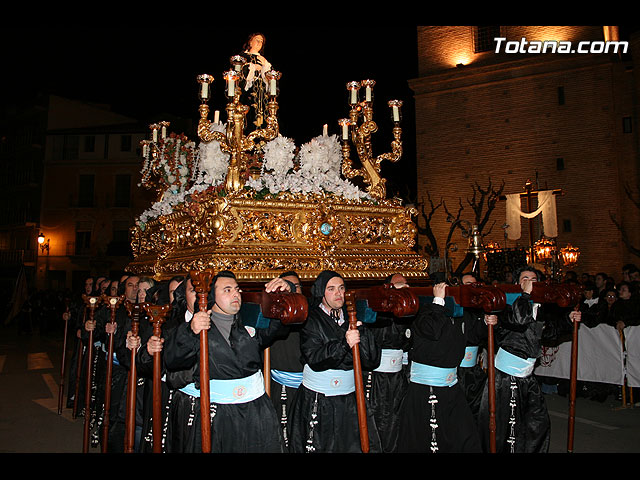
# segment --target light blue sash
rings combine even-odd
[[[438,367],[422,364],[415,362],[411,362],[410,381],[416,383],[432,386],[445,387],[449,387],[455,385],[457,382],[457,368],[446,368]]]
[[[345,395],[355,391],[355,382],[353,370],[337,370],[333,369],[317,372],[311,369],[308,365],[304,365],[303,372],[303,379],[302,384],[309,389],[323,394],[327,396],[332,396]]]
[[[509,375],[520,377],[528,377],[533,371],[536,360],[535,358],[524,359],[512,354],[501,348],[500,347],[496,355],[494,364],[497,369]]]
[[[272,369],[271,372],[271,378],[276,382],[287,387],[294,388],[298,388],[302,382],[303,374],[302,372],[290,372]]]
[[[382,349],[382,352],[380,364],[374,371],[378,372],[389,373],[393,373],[401,371],[402,367],[403,355],[403,351],[400,349]]]
[[[463,359],[459,367],[471,367],[475,366],[477,362],[477,358],[479,347],[477,346],[467,346],[465,349],[465,354]]]
[[[264,378],[261,370],[248,377],[237,379],[219,380],[221,379],[210,379],[210,403],[231,404],[246,403],[254,400],[265,394],[264,383]],[[194,382],[180,389],[182,392],[195,397],[200,397],[200,390],[195,388]]]

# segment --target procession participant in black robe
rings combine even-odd
[[[164,341],[165,332],[172,328],[166,320],[161,328],[161,336],[156,336],[153,332],[153,325],[145,315],[145,320],[140,326],[138,336],[133,336],[130,330],[127,335],[126,347],[130,350],[136,349],[135,363],[138,382],[136,390],[136,411],[135,452],[150,453],[154,451],[153,444],[153,413],[154,399],[153,395],[154,367],[154,357],[156,352],[161,353]],[[158,305],[165,305],[172,304],[171,314],[175,308],[175,303],[170,300],[180,280],[172,286],[173,279],[167,282],[157,283],[146,291],[145,297],[138,299],[148,303]],[[161,374],[160,400],[162,417],[160,423],[162,427],[161,440],[161,452],[165,452],[168,411],[170,392],[166,384],[166,375],[163,367]],[[125,363],[130,371],[130,353],[129,358]],[[181,296],[184,300],[184,291]],[[126,400],[124,406],[126,410]]]
[[[149,453],[154,451],[153,416],[153,383],[154,356],[156,352],[163,352],[165,339],[174,333],[177,326],[192,318],[195,299],[195,293],[192,289],[190,298],[191,312],[187,305],[186,281],[180,275],[169,280],[167,288],[161,287],[158,298],[154,301],[159,305],[171,304],[171,308],[168,317],[162,326],[160,338],[153,334],[153,326],[148,329],[146,336],[143,331],[135,343],[131,336],[128,340],[128,347],[137,348],[136,359],[136,367],[140,376],[144,377],[149,386],[145,390],[142,430],[139,451],[143,453]],[[170,413],[172,401],[176,386],[180,387],[186,385],[190,380],[184,381],[183,372],[168,372],[163,359],[161,366],[161,406],[162,415],[161,452],[172,452],[171,441],[171,434]]]
[[[100,433],[104,416],[104,401],[106,373],[106,348],[107,334],[113,330],[111,326],[107,325],[109,313],[107,307],[99,300],[93,311],[93,320],[91,320],[89,307],[87,307],[84,325],[81,331],[81,338],[85,353],[82,360],[82,373],[79,397],[82,401],[81,407],[83,411],[81,415],[85,415],[84,409],[86,405],[86,375],[91,375],[90,400],[90,411],[91,417],[89,421],[90,443],[92,447],[99,446],[101,439]],[[93,283],[93,287],[89,295],[95,297],[101,297],[101,283],[105,277],[98,277]],[[87,355],[90,332],[92,332],[93,348],[91,364],[91,369],[87,373]]]
[[[111,453],[124,453],[124,444],[126,409],[126,399],[128,372],[130,367],[130,352],[126,345],[127,338],[131,328],[131,321],[125,303],[136,303],[138,299],[138,287],[139,277],[131,274],[119,283],[118,296],[125,296],[124,300],[115,311],[115,325],[111,326],[111,309],[106,305],[105,314],[108,318],[105,328],[114,332],[114,353],[112,360],[111,398],[110,401],[108,443],[107,451]],[[140,319],[141,331],[148,327],[148,323],[145,323],[145,318]]]
[[[73,332],[72,337],[76,339],[76,344],[71,357],[68,371],[67,408],[73,408],[75,397],[77,371],[79,367],[82,372],[83,364],[78,364],[84,356],[84,347],[82,344],[82,332],[84,328],[84,319],[85,304],[80,293],[73,298],[68,312],[63,313],[63,320],[68,321],[69,331]],[[83,286],[82,293],[89,295],[93,292],[94,277],[87,277]],[[84,404],[84,393],[81,385],[78,389],[78,409]],[[84,378],[81,372],[80,379]]]
[[[379,364],[382,350],[376,345],[373,333],[359,325],[357,329],[349,329],[345,303],[345,287],[343,278],[334,271],[323,271],[312,286],[312,298],[308,317],[300,332],[303,378],[292,407],[290,421],[290,451],[296,453],[312,452],[329,453],[356,453],[361,451],[353,366],[352,347],[359,343],[362,370],[374,370]],[[381,452],[380,441],[373,417],[369,411],[367,417],[370,452]]]
[[[452,317],[448,315],[445,306],[446,283],[438,283],[433,288],[434,297],[433,303],[421,305],[418,313],[411,326],[413,344],[409,354],[409,360],[411,365],[409,386],[402,407],[398,448],[398,452],[429,453],[456,453],[481,452],[477,427],[463,391],[457,380],[457,369],[463,358],[467,341],[478,334],[479,329],[486,328],[485,324],[463,317]]]
[[[291,324],[285,337],[278,338],[270,347],[271,377],[271,399],[280,417],[280,422],[286,449],[289,444],[289,421],[291,407],[296,393],[302,381],[302,372],[303,366],[300,360],[300,331],[302,324]],[[280,289],[302,294],[302,288],[299,276],[294,270],[283,273],[278,277],[265,285],[265,291],[276,291]],[[282,281],[289,283],[286,288],[280,285]]]
[[[284,450],[277,414],[264,388],[264,379],[262,373],[262,350],[282,328],[287,328],[278,320],[273,318],[267,328],[255,328],[244,325],[239,315],[241,304],[241,292],[233,272],[222,271],[213,278],[209,299],[209,310],[205,312],[197,311],[190,320],[178,325],[164,342],[164,360],[168,371],[181,372],[184,385],[174,392],[170,411],[172,452],[201,452],[199,361],[200,351],[199,334],[204,329],[208,329],[210,392],[211,452],[216,453],[278,453]],[[186,288],[190,312],[196,307],[194,288],[188,278]]]
[[[400,409],[408,386],[408,373],[404,366],[404,357],[410,346],[410,321],[414,318],[406,319],[395,318],[392,314],[385,314],[378,312],[375,321],[364,325],[373,332],[376,344],[381,347],[381,361],[379,366],[374,370],[365,373],[365,385],[370,409],[375,419],[381,442],[382,452],[388,453],[396,452],[399,430]],[[393,274],[384,281],[390,284],[395,288],[404,288],[409,286],[404,276],[400,274]]]
[[[550,420],[540,383],[533,373],[536,361],[542,354],[542,342],[572,331],[572,321],[580,321],[581,315],[580,311],[574,311],[562,316],[546,314],[544,306],[531,302],[532,283],[540,280],[540,274],[534,267],[528,266],[522,268],[515,276],[523,292],[512,304],[499,315],[499,322],[496,331],[496,343],[499,348],[495,358],[495,397],[496,449],[497,453],[548,453],[550,437]],[[484,452],[490,452],[488,390],[485,385],[479,416],[479,423]]]
[[[486,373],[482,365],[478,359],[481,348],[486,346],[488,335],[487,327],[482,330],[478,330],[474,338],[467,341],[464,358],[458,367],[458,381],[465,394],[473,415],[476,422],[480,406],[482,394],[487,377]],[[482,324],[484,317],[484,312],[478,309],[468,308],[464,308],[463,316],[468,317],[466,321],[470,324]],[[462,274],[461,281],[461,285],[469,285],[478,283],[476,278],[472,273]]]

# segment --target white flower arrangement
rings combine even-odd
[[[194,185],[203,186],[205,189],[212,185],[215,186],[220,185],[225,179],[228,168],[230,155],[223,152],[218,141],[214,140],[210,142],[201,142],[198,149],[197,154],[196,169],[197,173],[195,179]],[[217,131],[222,133],[226,133],[226,125],[221,123],[215,123],[209,128],[213,131]]]
[[[295,145],[291,140],[280,136],[265,145],[265,154],[261,176],[257,179],[250,179],[246,182],[246,186],[258,191],[266,189],[273,195],[282,192],[303,193],[301,194],[315,193],[320,194],[329,192],[353,200],[369,198],[368,194],[340,176],[342,153],[337,136],[318,136],[302,146],[298,154],[299,168],[295,169],[294,158]]]
[[[302,146],[299,151],[296,165],[296,147],[294,141],[280,135],[264,145],[261,175],[257,178],[248,177],[245,187],[261,192],[266,189],[270,193],[276,195],[282,192],[309,194],[323,194],[330,193],[351,200],[371,199],[370,195],[347,180],[341,177],[342,152],[337,136],[318,136]],[[148,209],[141,214],[137,222],[142,228],[148,221],[163,215],[171,214],[174,207],[185,202],[185,198],[192,193],[221,185],[224,181],[228,170],[229,156],[222,151],[217,140],[206,143],[202,142],[198,147],[195,165],[194,184],[187,190],[167,190],[160,201],[156,202]],[[221,124],[213,124],[212,129],[223,132],[227,129]]]

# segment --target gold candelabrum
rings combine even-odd
[[[244,82],[242,71],[244,64],[244,57],[240,56],[231,57],[232,69],[223,74],[226,84],[225,93],[228,99],[226,108],[227,118],[226,132],[212,130],[213,123],[217,123],[217,117],[213,122],[208,119],[210,109],[208,103],[210,99],[211,85],[214,80],[213,76],[206,74],[198,75],[197,80],[200,84],[200,94],[201,104],[199,108],[200,118],[197,131],[200,139],[205,142],[217,141],[222,151],[230,155],[225,187],[228,193],[240,191],[244,187],[245,179],[244,175],[248,169],[248,153],[255,150],[263,143],[273,139],[279,134],[279,129],[277,115],[278,107],[277,98],[279,91],[279,81],[282,73],[272,70],[265,72],[267,103],[266,108],[267,112],[266,126],[246,133],[247,117],[250,107],[241,103],[242,89]]]
[[[144,162],[141,172],[141,181],[139,185],[151,189],[155,189],[158,193],[158,201],[162,200],[163,196],[169,191],[176,193],[186,188],[190,180],[190,176],[195,162],[195,144],[188,139],[185,135],[167,134],[167,130],[170,125],[168,121],[162,121],[149,125],[150,133],[150,139],[146,139],[140,142]]]
[[[343,156],[342,173],[347,178],[362,177],[367,186],[367,191],[374,199],[381,200],[386,197],[386,179],[382,178],[380,174],[381,162],[385,160],[396,162],[402,157],[402,145],[401,136],[402,130],[400,126],[402,100],[392,100],[387,103],[391,109],[393,126],[393,140],[391,144],[391,152],[374,157],[372,146],[371,135],[377,131],[378,127],[373,118],[373,88],[375,84],[375,80],[364,80],[360,82],[354,81],[347,83],[348,99],[350,107],[349,118],[340,119],[338,123],[341,128],[342,152]],[[354,168],[351,154],[350,139],[356,147],[356,152],[362,168]],[[359,93],[364,89],[364,95]]]

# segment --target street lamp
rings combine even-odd
[[[51,239],[47,239],[45,243],[45,237],[43,233],[38,234],[38,243],[43,254],[46,249],[47,252],[47,256],[49,253],[49,240]]]

